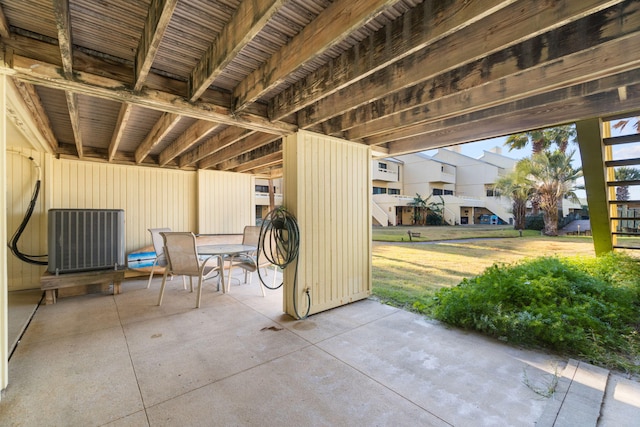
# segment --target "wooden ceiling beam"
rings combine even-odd
[[[274,153],[265,155],[259,159],[254,160],[250,162],[242,164],[239,166],[231,169],[228,171],[239,173],[247,173],[253,171],[257,169],[261,169],[270,168],[276,166],[282,167],[283,159],[282,151],[274,152]]]
[[[178,1],[179,0],[152,0],[144,26],[143,33],[139,41],[138,48],[136,52],[134,72],[134,83],[133,90],[137,91],[141,89],[150,70],[165,32],[168,27]]]
[[[450,75],[447,83],[443,84],[434,99],[426,102],[412,98],[417,107],[387,116],[379,120],[375,120],[347,131],[345,137],[350,140],[360,140],[364,138],[369,144],[379,144],[396,140],[413,135],[413,129],[419,129],[422,124],[492,107],[504,103],[537,95],[554,89],[571,86],[578,81],[590,81],[634,69],[640,65],[640,31],[631,35],[615,39],[593,48],[565,56],[561,62],[553,59],[523,71],[514,63],[508,60],[503,64],[496,64],[495,72],[486,73],[491,79],[480,74],[480,69],[488,69],[482,61],[477,64],[478,73],[470,72],[476,77],[467,81],[459,80]],[[636,58],[635,62],[628,59]]]
[[[63,75],[67,79],[73,79],[73,45],[71,31],[71,20],[68,0],[54,0],[53,5],[58,33],[58,43],[62,66]],[[80,118],[78,102],[78,98],[76,94],[67,91],[65,92],[70,120],[73,131],[77,154],[79,158],[83,158],[83,146],[82,135],[80,125]]]
[[[164,113],[158,121],[154,125],[141,144],[139,145],[135,151],[135,160],[136,164],[141,164],[149,154],[154,147],[178,124],[181,118],[180,114],[168,113]]]
[[[14,55],[12,67],[0,65],[0,72],[30,83],[90,96],[122,102],[126,102],[144,107],[166,112],[180,114],[198,119],[217,122],[221,124],[231,125],[281,136],[297,131],[297,126],[283,122],[273,122],[264,117],[249,113],[232,113],[228,107],[202,102],[190,102],[184,98],[166,92],[148,89],[141,93],[135,93],[127,89],[127,85],[121,81],[97,75],[75,70],[75,80],[69,80],[60,75],[58,67],[51,64],[16,55]]]
[[[265,0],[259,1],[243,0],[238,7],[231,20],[224,27],[218,36],[206,51],[190,74],[187,98],[195,102],[202,94],[221,73],[225,68],[252,40],[267,24],[270,18],[285,4],[285,0]]]
[[[197,121],[187,129],[162,151],[159,156],[159,165],[164,166],[174,159],[200,142],[212,132],[219,127],[219,124],[213,122],[203,121]]]
[[[272,142],[281,137],[279,136],[262,133],[255,133],[230,146],[224,148],[205,158],[198,163],[198,167],[202,169],[215,168],[220,164],[228,160],[261,147]]]
[[[570,88],[566,88],[535,96],[525,100],[516,101],[488,109],[432,123],[420,134],[398,141],[388,143],[389,156],[393,156],[427,150],[440,147],[504,136],[514,133],[555,126],[588,118],[605,116],[612,111],[634,111],[640,102],[640,73],[635,70],[628,73],[594,82],[579,84]],[[616,87],[604,92],[600,89],[626,81],[639,81],[627,87],[628,98],[624,101],[620,101]]]
[[[332,3],[285,45],[276,52],[260,67],[247,76],[234,90],[235,110],[242,111],[261,96],[279,84],[291,73],[320,55],[350,35],[352,31],[365,25],[398,0],[338,0]]]
[[[206,157],[235,143],[255,133],[254,131],[249,130],[236,127],[228,127],[187,153],[180,157],[179,164],[181,168],[195,164]]]
[[[261,166],[266,166],[266,162],[275,163],[278,161],[282,161],[282,152],[283,146],[282,139],[279,139],[270,143],[231,159],[222,162],[216,166],[216,169],[221,170],[231,170],[235,172],[243,172],[254,169]]]
[[[83,147],[82,136],[80,126],[80,117],[78,101],[78,97],[74,92],[65,92],[70,119],[71,124],[74,136],[74,139],[78,157],[81,158],[83,157]]]
[[[129,103],[125,103],[121,105],[121,106],[109,146],[108,151],[108,155],[107,160],[112,161],[115,156],[121,141],[124,136],[124,132],[129,122],[130,117],[131,113],[133,107]]]
[[[159,46],[166,29],[177,4],[177,0],[152,0],[147,16],[136,54],[134,69],[133,90],[138,91],[142,89],[151,68]],[[128,124],[133,107],[130,103],[122,103],[116,124],[108,150],[108,160],[112,161],[124,136],[124,132]],[[140,163],[145,157],[139,159],[138,154],[138,150],[136,150],[136,163]]]
[[[69,8],[69,0],[54,0],[53,5],[58,33],[58,43],[60,55],[62,63],[63,73],[67,79],[73,79],[73,45],[71,31],[71,20]]]
[[[407,11],[404,16],[391,22],[325,65],[312,73],[300,82],[277,94],[269,104],[269,117],[276,121],[290,115],[383,68],[472,23],[508,5],[510,1],[498,0],[471,0],[464,2],[449,2],[442,6],[426,1]]]
[[[2,5],[0,5],[0,39],[9,39],[10,37],[10,29],[4,13]]]
[[[10,79],[18,93],[23,105],[28,112],[29,117],[34,124],[37,131],[44,141],[43,145],[46,144],[45,149],[48,153],[55,154],[58,152],[58,142],[52,130],[52,127],[48,117],[34,86],[14,79]]]
[[[613,19],[607,11],[602,11],[603,2],[595,0],[580,2],[563,1],[554,3],[542,2],[535,0],[521,0],[458,31],[436,41],[425,49],[407,56],[384,69],[377,72],[298,112],[297,115],[300,128],[305,129],[355,108],[436,77],[444,72],[463,67],[499,51],[511,52],[513,47],[544,33],[576,21],[594,10],[600,11],[596,15],[600,20],[593,20],[587,33],[571,39],[573,43],[593,42],[594,34],[600,35],[600,42],[608,37],[609,28],[599,25],[603,22],[614,25]],[[540,62],[536,55],[544,54],[540,46],[531,45],[527,50],[512,52],[519,67],[526,68]],[[556,41],[548,55],[556,54],[568,40]],[[627,13],[635,16],[639,13],[634,7],[627,5]],[[459,79],[475,77],[462,74]],[[620,19],[622,15],[615,14],[615,19]]]

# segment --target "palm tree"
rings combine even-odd
[[[418,224],[422,217],[422,211],[427,208],[427,199],[423,199],[420,194],[416,193],[416,195],[411,202],[408,203],[408,205],[413,207],[413,214],[414,224]]]
[[[532,153],[537,154],[545,150],[550,149],[552,145],[556,145],[557,149],[565,153],[569,143],[574,141],[576,136],[575,125],[565,125],[552,128],[510,135],[507,139],[504,145],[509,147],[509,151],[516,149],[523,149],[530,143],[532,147]]]
[[[576,179],[583,175],[581,168],[574,169],[571,163],[574,152],[567,153],[557,150],[553,152],[543,151],[523,160],[527,162],[534,185],[535,192],[539,198],[540,208],[543,212],[544,226],[544,234],[554,236],[558,234],[558,212],[561,207],[561,203],[564,198],[570,198],[577,201],[577,197],[574,192]]]
[[[534,193],[533,187],[533,183],[530,178],[530,173],[528,161],[519,161],[512,172],[498,179],[495,184],[495,188],[503,195],[510,197],[512,201],[512,212],[514,216],[514,229],[521,230],[525,229],[526,205]]]
[[[640,180],[640,170],[635,168],[625,167],[620,167],[615,170],[615,181],[625,181]],[[616,199],[620,201],[628,201],[630,196],[629,191],[629,185],[623,185],[616,187]]]

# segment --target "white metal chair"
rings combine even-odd
[[[162,237],[160,233],[165,232],[171,232],[171,228],[151,228],[147,230],[151,233],[152,241],[155,253],[155,259],[152,266],[147,286],[147,290],[149,288],[154,274],[155,266],[166,267],[167,263],[166,257],[164,253],[164,242]],[[183,285],[186,290],[186,285],[184,282]]]
[[[198,289],[196,303],[196,308],[200,307],[203,281],[217,274],[218,278],[218,288],[219,290],[221,280],[224,287],[223,265],[222,257],[215,255],[202,259],[198,255],[196,243],[196,236],[190,232],[160,232],[164,242],[164,250],[167,260],[167,264],[163,278],[158,303],[159,307],[162,302],[167,277],[169,274],[178,275],[189,276],[190,280],[190,291],[193,292],[193,284],[192,277],[198,276]]]
[[[250,285],[252,281],[252,276],[249,276],[249,273],[257,271],[258,268],[265,268],[265,275],[267,275],[268,267],[272,265],[263,254],[263,248],[258,247],[261,226],[245,226],[243,233],[243,240],[241,244],[255,246],[259,249],[252,253],[235,256],[229,259],[228,274],[228,286],[230,286],[231,280],[231,272],[234,267],[239,267],[245,270],[245,278],[244,283],[246,283],[248,279]],[[262,283],[259,284],[263,297],[266,295]],[[257,255],[260,250],[260,265],[257,264],[258,259]],[[276,266],[274,266],[274,283],[275,285],[276,273]]]

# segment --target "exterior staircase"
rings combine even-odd
[[[570,359],[563,371],[558,375],[554,390],[541,417],[536,423],[536,427],[565,427],[610,426],[622,427],[629,426],[637,426],[640,419],[640,382],[636,379],[630,379],[618,374],[612,373],[608,370],[582,362]]]
[[[372,199],[371,204],[372,219],[374,220],[374,225],[377,221],[377,225],[385,227],[389,225],[389,218],[386,212],[376,203]]]
[[[623,249],[640,250],[640,200],[616,200],[616,187],[627,186],[627,187],[640,186],[640,180],[617,181],[613,171],[615,167],[637,167],[640,163],[640,158],[635,158],[613,159],[612,150],[607,148],[628,144],[635,144],[640,143],[640,134],[634,134],[634,135],[604,138],[603,143],[605,147],[605,166],[607,169],[607,181],[610,209],[610,216],[612,239],[612,244],[615,249]],[[627,237],[632,237],[637,238],[632,240]]]
[[[640,251],[640,199],[620,200],[616,199],[616,187],[639,188],[640,180],[628,180],[620,181],[615,179],[615,168],[624,167],[635,167],[640,165],[640,158],[625,158],[620,146],[635,144],[640,144],[640,134],[610,137],[610,123],[597,119],[589,119],[576,123],[577,135],[582,161],[594,247],[597,255],[615,250]],[[614,146],[616,154],[614,159]]]

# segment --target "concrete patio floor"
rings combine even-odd
[[[58,299],[57,304],[39,307],[9,363],[9,384],[0,403],[0,425],[23,426],[157,426],[236,425],[285,426],[534,426],[554,397],[543,397],[532,389],[546,389],[568,362],[543,352],[519,349],[475,334],[448,328],[417,315],[367,299],[297,321],[282,313],[282,291],[269,291],[263,299],[255,278],[253,285],[239,285],[235,281],[229,294],[218,293],[212,283],[204,289],[201,309],[195,309],[195,295],[182,289],[182,280],[169,281],[162,306],[156,306],[161,278],[157,278],[148,290],[144,279],[124,281],[120,296],[96,294]]]

